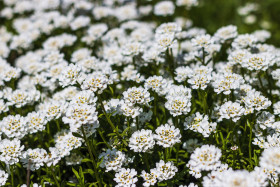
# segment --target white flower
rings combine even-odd
[[[221,165],[220,159],[222,155],[221,150],[212,145],[203,145],[202,147],[198,148],[197,147],[193,153],[192,153],[189,161],[187,165],[187,167],[189,167],[199,172],[200,171],[207,171],[214,170]]]
[[[103,23],[98,23],[100,24],[95,24],[89,27],[87,31],[87,35],[83,37],[82,38],[81,40],[89,45],[91,44],[98,39],[108,30],[108,26],[107,25]]]
[[[44,163],[45,162],[48,167],[53,166],[55,166],[61,159],[61,158],[65,156],[64,154],[65,154],[64,150],[60,150],[60,149],[54,147],[50,147],[49,149],[49,153],[46,155],[45,159]],[[68,152],[67,153],[68,155]]]
[[[193,70],[190,67],[186,66],[181,66],[175,69],[175,73],[176,75],[175,80],[179,82],[183,82],[191,75]]]
[[[150,88],[158,94],[160,95],[164,95],[166,91],[167,81],[161,76],[155,76],[157,75],[150,77],[147,79],[146,79],[145,83],[145,87],[146,89],[150,89]]]
[[[0,98],[0,114],[8,111],[9,109],[7,105],[2,98],[1,100]]]
[[[108,7],[97,6],[93,8],[93,13],[94,17],[98,20],[105,17],[108,17],[113,14],[113,12],[112,8]]]
[[[67,104],[66,102],[62,100],[58,101],[54,100],[51,100],[47,102],[41,104],[40,107],[42,107],[42,111],[46,117],[48,121],[55,119],[58,119],[64,113],[67,106]]]
[[[120,113],[120,107],[122,106],[124,102],[123,100],[115,99],[111,99],[108,101],[103,101],[103,104],[105,109],[107,113],[112,113],[113,116]]]
[[[77,65],[71,64],[68,66],[63,70],[62,70],[61,74],[59,78],[59,82],[61,86],[65,87],[67,86],[76,84],[79,77],[81,71],[81,67]]]
[[[123,115],[134,118],[140,115],[140,113],[144,112],[143,111],[143,108],[141,108],[137,106],[132,106],[129,104],[125,103],[121,103],[121,106],[120,111]]]
[[[252,71],[255,70],[260,70],[264,71],[268,69],[268,68],[271,64],[272,59],[269,55],[271,54],[262,53],[260,54],[253,54],[247,55],[247,57],[243,60],[245,61],[241,64],[242,66],[242,67],[246,68]]]
[[[137,173],[135,170],[136,169],[129,169],[121,168],[118,173],[115,174],[114,182],[115,181],[116,181],[118,185],[115,187],[128,187],[128,186],[132,187],[136,187],[135,183],[138,181],[137,176],[136,177]]]
[[[96,129],[99,128],[100,124],[99,125],[99,121],[94,121],[94,123],[92,123],[84,124],[84,125],[79,128],[78,129],[76,125],[71,125],[70,127],[70,131],[72,132],[76,132],[80,134],[81,135],[83,134],[82,129],[81,127],[83,127],[86,137],[89,137],[96,132]]]
[[[73,20],[71,21],[70,26],[72,30],[77,30],[88,25],[90,22],[90,18],[85,16],[79,16],[77,17]]]
[[[25,136],[27,132],[27,128],[26,119],[18,114],[14,116],[10,115],[6,117],[5,116],[1,122],[0,121],[1,131],[6,134],[7,137],[12,138],[16,138],[20,139],[24,137]]]
[[[134,69],[134,66],[130,65],[128,65],[128,66],[124,68],[123,72],[121,72],[121,80],[128,80],[137,81],[135,82],[139,83],[145,80],[144,76],[139,73],[138,72],[138,71]]]
[[[0,160],[5,163],[11,165],[15,164],[19,162],[19,158],[22,154],[23,148],[24,150],[24,145],[21,146],[20,144],[21,144],[20,140],[16,139],[11,140],[5,139],[0,142]]]
[[[118,172],[121,168],[126,158],[125,159],[125,154],[120,151],[119,151],[116,149],[107,149],[107,151],[100,154],[99,157],[99,158],[103,158],[103,160],[101,164],[100,163],[100,167],[104,168],[105,166],[106,168],[106,172],[112,170],[116,172]]]
[[[156,169],[155,167],[155,169],[151,169],[150,172],[151,173],[147,173],[143,170],[141,174],[141,176],[144,180],[145,182],[143,184],[144,187],[148,187],[152,185],[155,185],[157,181],[158,174],[156,173],[158,173]]]
[[[82,163],[83,157],[80,155],[76,153],[72,153],[70,156],[66,157],[66,165],[80,165]]]
[[[257,117],[257,121],[256,121],[258,125],[259,125],[261,129],[265,129],[269,127],[274,128],[275,128],[274,121],[275,123],[275,116],[269,112],[265,111],[264,111]]]
[[[173,22],[168,22],[170,23],[164,23],[159,26],[156,30],[156,35],[163,34],[174,34],[180,32],[182,29],[178,24]]]
[[[172,15],[174,13],[175,9],[175,8],[174,4],[170,1],[162,1],[160,2],[159,2],[155,5],[154,10],[154,14],[159,16],[163,16]]]
[[[174,96],[176,97],[172,97],[168,98],[168,100],[165,104],[166,110],[167,108],[174,117],[180,115],[184,114],[188,114],[190,112],[191,108],[191,100],[188,98],[184,96]]]
[[[91,57],[91,51],[87,48],[83,48],[79,49],[73,52],[73,54],[71,56],[71,61],[75,63],[77,63],[90,57]]]
[[[263,42],[264,42],[271,37],[271,33],[269,31],[265,30],[257,30],[252,33],[252,34],[256,37],[258,41]]]
[[[127,105],[132,106],[138,104],[144,105],[148,105],[151,100],[150,93],[145,89],[141,87],[131,87],[133,88],[129,88],[127,91],[123,92],[124,100]]]
[[[220,93],[222,92],[223,94],[228,95],[231,93],[231,90],[237,89],[241,86],[240,85],[244,83],[243,77],[238,74],[230,73],[226,73],[226,72],[224,73],[220,73],[215,75],[214,78],[212,85],[214,87],[214,91],[219,94]]]
[[[235,38],[238,34],[237,29],[237,27],[233,25],[227,25],[229,26],[222,27],[216,31],[216,34],[215,32],[214,37],[221,41],[222,42],[226,41],[227,40]]]
[[[275,115],[279,115],[280,113],[280,101],[276,102],[273,106],[274,112]]]
[[[169,48],[173,47],[176,42],[174,34],[170,33],[166,33],[164,34],[160,34],[156,35],[156,42],[158,51],[162,51],[161,52],[165,51]]]
[[[207,115],[201,115],[198,111],[197,113],[192,115],[192,116],[186,118],[185,120],[184,127],[185,125],[185,130],[187,130],[189,129],[195,132],[199,132],[200,133],[205,137],[209,137],[211,133],[216,131],[216,126],[218,125],[215,123],[210,123],[208,119],[209,119]]]
[[[143,52],[143,45],[139,42],[129,42],[125,44],[122,49],[122,54],[128,56],[134,56],[138,55]]]
[[[77,129],[81,127],[82,125],[87,124],[92,124],[96,122],[98,117],[97,116],[96,108],[94,106],[85,104],[81,105],[75,104],[70,104],[67,109],[65,115],[66,116],[62,118],[63,122],[70,125],[71,130],[75,131],[75,129]]]
[[[167,100],[168,98],[168,100],[178,96],[180,97],[184,97],[190,99],[191,99],[192,95],[191,92],[192,90],[182,85],[175,85],[171,84],[171,85],[169,84],[167,88],[168,90],[166,97]]]
[[[246,109],[248,109],[260,111],[260,110],[268,108],[271,104],[271,101],[267,98],[260,94],[262,93],[257,91],[251,90],[253,91],[249,91],[245,97],[243,99],[244,104],[245,102]]]
[[[256,43],[257,39],[254,35],[246,34],[241,35],[237,36],[237,38],[235,38],[232,44],[232,47],[236,49],[243,49],[249,47],[250,47],[254,44]]]
[[[104,74],[100,72],[95,72],[93,73],[88,75],[83,82],[81,86],[82,89],[85,90],[89,90],[96,93],[100,94],[102,93],[105,88],[106,90],[109,81],[108,77]]]
[[[120,7],[116,8],[114,16],[115,15],[118,19],[119,21],[123,21],[129,19],[133,19],[137,18],[137,10],[134,4],[127,4],[129,5],[124,5]]]
[[[61,139],[56,140],[55,148],[57,148],[59,150],[60,154],[61,157],[68,156],[70,155],[70,151],[79,147],[82,145],[83,139],[76,137],[70,132],[61,137]]]
[[[271,72],[271,74],[273,79],[278,81],[279,83],[280,81],[280,69],[277,69]]]
[[[204,48],[206,49],[209,45],[213,43],[211,36],[208,34],[204,35],[201,35],[197,36],[191,40],[191,41],[193,45],[193,47],[198,48]]]
[[[207,84],[209,84],[212,78],[211,74],[213,69],[206,66],[196,66],[187,76],[189,77],[188,82],[189,83],[191,84],[193,89],[197,89],[199,88],[203,90],[207,87]]]
[[[272,174],[268,174],[268,175],[263,171],[265,170],[266,172],[266,169],[259,167],[255,167],[253,171],[250,173],[251,175],[260,186],[267,186],[268,184],[268,176],[274,175]]]
[[[28,149],[28,150],[23,152],[21,157],[21,161],[26,169],[27,168],[28,168],[33,171],[37,170],[44,165],[45,158],[47,154],[46,150],[39,148],[35,148],[37,149]]]
[[[210,176],[204,177],[203,180],[204,180],[203,183],[204,186],[209,186],[213,187],[220,186],[241,187],[253,186],[256,187],[262,187],[262,185],[256,180],[255,175],[252,174],[245,170],[238,170],[234,171],[230,169],[231,170],[226,170],[221,172],[217,172],[213,171]]]
[[[187,6],[185,7],[189,8],[193,6],[197,6],[198,4],[198,0],[177,0],[176,3],[177,6]]]
[[[154,147],[155,143],[152,132],[151,130],[146,130],[142,129],[142,130],[137,131],[133,133],[129,140],[129,145],[130,149],[131,149],[135,152],[146,152],[150,150]]]
[[[237,102],[227,101],[229,102],[224,103],[220,108],[218,113],[219,117],[218,121],[222,121],[222,119],[232,119],[233,122],[237,122],[240,118],[243,114],[244,116],[245,109]]]
[[[27,127],[27,131],[30,133],[35,133],[39,131],[39,132],[44,130],[47,123],[48,122],[45,115],[43,114],[45,113],[39,112],[30,112],[32,113],[28,113],[28,115],[26,117]]]
[[[157,144],[163,146],[165,148],[174,146],[176,143],[180,143],[181,141],[181,137],[180,130],[174,126],[172,125],[165,124],[160,126],[156,129],[156,135],[155,133],[154,137],[157,142]]]
[[[264,168],[271,169],[276,169],[276,170],[279,174],[280,170],[280,148],[278,147],[270,147],[272,148],[265,149],[260,158],[260,166]]]
[[[5,185],[7,181],[9,176],[5,171],[1,170],[0,171],[0,186],[4,186]]]
[[[15,79],[19,78],[19,77],[21,73],[21,69],[8,66],[9,67],[5,68],[3,72],[2,71],[0,76],[4,81],[8,82],[12,80],[13,79]],[[1,53],[1,50],[0,52]],[[1,54],[0,55],[1,57]]]
[[[8,91],[9,93],[7,94],[6,99],[8,100],[7,105],[12,106],[10,105],[14,105],[16,108],[20,108],[26,105],[27,104],[31,104],[33,102],[38,100],[40,96],[40,92],[35,89],[24,90],[22,89],[18,89],[13,91],[9,90]]]
[[[166,60],[159,54],[162,52],[160,48],[158,50],[158,46],[156,44],[152,44],[154,45],[144,51],[144,55],[143,53],[142,57],[145,62],[147,62],[151,63],[156,62],[157,64],[162,63]]]
[[[76,94],[75,95],[72,99],[70,103],[71,104],[83,105],[84,104],[91,105],[95,106],[97,101],[97,97],[95,97],[94,93],[92,91],[88,90],[84,90],[82,91],[81,91]]]
[[[174,166],[173,162],[168,162],[166,163],[162,160],[159,161],[161,162],[156,163],[156,174],[159,181],[163,181],[165,180],[172,179],[175,175],[178,170],[179,169],[175,166]]]
[[[235,50],[229,54],[228,61],[229,59],[229,63],[234,65],[236,64],[240,64],[242,66],[243,63],[245,63],[245,60],[248,54],[250,54],[247,50],[243,49],[238,49],[236,50]]]

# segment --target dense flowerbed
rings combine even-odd
[[[3,0],[0,12],[2,22],[0,31],[0,186],[79,186],[83,187],[98,186],[138,186],[223,187],[227,186],[238,187],[258,187],[279,185],[280,162],[280,50],[264,42],[272,36],[267,30],[259,30],[246,34],[239,34],[237,25],[229,25],[221,27],[211,36],[205,29],[192,26],[192,20],[177,16],[199,5],[198,0],[146,1],[142,6],[141,1],[112,1],[94,2],[86,0]],[[239,9],[240,14],[255,10],[253,3]]]

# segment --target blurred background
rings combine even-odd
[[[194,7],[190,10],[191,12],[190,17],[194,25],[206,28],[209,33],[213,33],[220,27],[229,24],[233,24],[238,26],[239,33],[250,33],[256,30],[264,29],[270,31],[272,35],[271,39],[267,42],[275,45],[280,46],[280,0],[256,0],[252,1],[246,0],[203,0],[198,7]]]
[[[198,0],[198,5],[194,6],[187,10],[183,8],[181,9],[177,7],[175,13],[176,11],[177,16],[181,16],[189,19],[193,22],[193,26],[205,28],[208,32],[208,33],[212,34],[219,28],[231,24],[238,26],[239,33],[251,33],[257,30],[267,30],[272,34],[271,38],[267,42],[276,46],[280,47],[280,0]],[[139,0],[138,2],[142,5],[146,3],[151,4],[156,4],[160,0]],[[173,0],[174,4],[177,1]]]

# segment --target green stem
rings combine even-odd
[[[171,49],[168,48],[165,53],[166,53],[166,59],[169,66],[169,69],[168,67],[171,76],[172,76],[174,82],[175,78],[174,80],[174,62],[173,55]]]
[[[59,119],[55,120],[58,130],[59,132],[60,130],[59,120],[57,120]]]
[[[251,149],[252,137],[252,126],[247,119],[247,124],[248,124],[250,128],[249,141],[249,157],[251,166],[253,167],[251,163],[252,157],[251,153],[252,149],[251,151],[252,147]]]
[[[262,91],[266,93],[266,91],[264,87],[263,82],[262,82],[260,73],[258,73],[258,79],[260,83]]]
[[[202,51],[203,55],[202,64],[205,65],[205,58],[206,54],[205,56],[205,50],[203,46]]]
[[[273,103],[272,90],[272,85],[271,80],[269,76],[268,70],[267,69],[265,75],[266,75],[269,86],[269,93],[270,99],[272,103],[272,109],[273,107]]]
[[[107,142],[104,137],[102,131],[101,133],[100,129],[97,129],[98,132],[100,136],[108,148],[111,149],[111,147]]]
[[[149,162],[148,161],[147,157],[147,153],[144,153],[144,154],[143,158],[144,156],[144,161],[148,170],[150,170]]]
[[[179,117],[177,115],[175,118],[175,127],[179,128]]]
[[[180,145],[179,144],[175,147],[177,148],[176,153],[176,165],[178,168],[178,159],[179,155]]]
[[[165,162],[167,162],[168,156],[168,148],[165,148],[165,155],[164,153]]]
[[[14,187],[14,174],[13,169],[14,169],[12,165],[11,165],[10,169],[11,173],[11,181],[12,187]]]
[[[88,152],[89,152],[93,165],[94,172],[96,179],[98,183],[98,186],[100,187],[102,186],[101,183],[98,173],[96,166],[96,164],[95,160],[93,156],[93,154],[91,150],[91,147],[90,146],[84,130],[83,125],[81,128],[83,135],[83,137],[86,143],[87,149],[88,147]]]
[[[55,181],[57,187],[60,187],[60,185],[55,175],[55,171],[53,166],[51,166],[51,173]]]
[[[158,102],[157,104],[158,98],[157,93],[154,93],[154,117],[155,121],[154,124],[154,128],[158,127],[157,126],[157,108]]]
[[[136,125],[138,131],[139,129],[139,116],[137,116],[136,119]]]
[[[110,119],[110,118],[107,113],[104,106],[100,96],[98,95],[97,94],[100,103],[101,105],[101,107],[105,116],[107,120],[114,132],[116,132],[116,133],[121,139],[121,136],[118,131],[117,131],[115,126]]]

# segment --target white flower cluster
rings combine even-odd
[[[99,157],[99,158],[103,158],[103,162],[101,163],[101,167],[106,167],[106,171],[114,170],[115,171],[119,171],[121,168],[125,160],[125,154],[120,151],[119,151],[115,149],[111,149],[113,150],[108,149],[107,151],[100,154]]]
[[[153,148],[155,144],[154,138],[151,130],[147,130],[141,129],[143,130],[134,132],[129,140],[129,145],[130,149],[131,149],[135,152],[146,152]]]
[[[106,0],[98,2],[87,0],[2,0],[0,6],[0,44],[0,186],[10,185],[28,186],[20,183],[27,181],[31,186],[47,185],[92,186],[176,186],[187,187],[208,186],[212,187],[235,186],[279,186],[280,162],[280,49],[272,45],[263,43],[271,36],[270,31],[258,30],[252,33],[239,34],[237,26],[230,25],[219,28],[212,36],[205,29],[192,26],[192,20],[179,16],[182,12],[191,13],[190,8],[199,5],[199,0],[174,0],[148,1]],[[237,10],[240,15],[245,16],[261,8],[255,3],[250,3]],[[28,171],[26,175],[20,175],[23,168]],[[255,22],[249,16],[246,23]]]
[[[174,146],[176,143],[180,143],[181,141],[181,137],[180,130],[174,126],[173,125],[165,124],[166,125],[162,125],[156,129],[156,134],[154,136],[155,140],[157,140],[157,144],[164,147],[165,148]]]
[[[191,130],[195,132],[201,133],[204,137],[209,137],[211,133],[216,131],[216,129],[217,123],[209,122],[209,119],[207,115],[203,115],[198,112],[197,113],[192,115],[192,116],[186,118],[184,123],[185,129],[186,130]]]
[[[114,180],[119,184],[115,186],[118,187],[123,187],[127,186],[136,187],[135,183],[138,181],[137,177],[134,177],[137,175],[137,171],[136,173],[135,169],[129,169],[121,168],[119,172],[117,173],[116,174]]]
[[[202,147],[198,148],[197,147],[191,155],[190,160],[186,166],[190,168],[190,174],[197,178],[199,178],[202,176],[201,172],[203,171],[207,171],[216,170],[221,164],[220,159],[222,155],[221,150],[212,145],[203,145]]]
[[[173,178],[178,170],[179,169],[175,166],[174,166],[173,162],[168,162],[166,163],[162,160],[159,161],[161,162],[156,163],[156,168],[151,169],[149,174],[143,170],[141,174],[141,177],[144,179],[145,183],[143,183],[143,186],[148,186],[155,185],[157,181],[163,181],[168,180]]]

